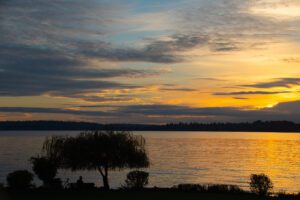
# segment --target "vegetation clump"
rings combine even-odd
[[[265,196],[269,195],[273,187],[273,184],[271,180],[267,175],[263,174],[252,174],[250,177],[251,182],[250,183],[250,187],[251,191],[255,193],[260,195]]]
[[[6,179],[7,181],[8,187],[14,189],[28,189],[32,187],[33,186],[32,183],[34,175],[30,172],[26,170],[19,170],[8,174]]]
[[[59,180],[57,179],[55,179],[55,177],[57,173],[57,167],[55,163],[51,160],[49,158],[43,157],[37,156],[39,157],[32,157],[30,160],[33,166],[32,165],[32,169],[39,179],[43,181],[43,186],[47,188],[51,187],[55,187],[58,184]]]
[[[148,184],[149,180],[148,182],[149,177],[149,173],[147,172],[136,170],[134,171],[132,171],[127,174],[127,179],[125,181],[126,185],[125,186],[126,188],[137,189],[141,189],[145,187]]]
[[[235,185],[217,184],[180,184],[174,187],[180,191],[191,192],[201,192],[220,193],[245,193],[245,191]]]

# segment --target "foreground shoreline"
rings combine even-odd
[[[194,200],[198,199],[207,200],[225,200],[229,199],[244,200],[261,200],[268,199],[275,200],[284,199],[293,200],[300,199],[300,195],[287,195],[272,197],[264,197],[249,193],[222,193],[204,192],[182,191],[175,191],[171,189],[164,189],[152,188],[154,189],[132,190],[115,190],[105,191],[97,189],[91,190],[48,190],[42,189],[20,190],[4,190],[0,191],[0,200],[21,200],[25,199],[36,200],[41,199],[48,200],[52,199],[59,200],[78,200],[83,199],[87,200],[106,199],[112,200],[117,199],[130,200],[141,199],[145,200],[166,199],[171,199],[175,200],[184,199]]]

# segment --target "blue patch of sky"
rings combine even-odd
[[[156,12],[162,10],[166,10],[176,8],[176,7],[181,5],[184,3],[186,3],[186,0],[139,0],[135,9],[136,12],[141,12],[139,13],[148,12]]]
[[[146,38],[158,38],[162,36],[170,34],[168,30],[137,30],[140,28],[139,25],[135,26],[133,25],[129,27],[124,27],[125,31],[120,32],[110,36],[110,41],[117,44],[123,45],[127,45],[132,43],[138,41],[142,40]],[[133,15],[146,14],[159,12],[163,12],[165,11],[174,9],[183,5],[186,3],[186,0],[135,0],[137,1],[130,2],[130,10]]]
[[[132,45],[132,42],[133,43],[137,41],[141,41],[148,38],[157,38],[165,34],[165,32],[163,31],[139,31],[137,32],[124,32],[117,34],[115,34],[110,37],[110,41],[119,45],[123,45],[125,46]],[[134,43],[133,45],[134,46]]]

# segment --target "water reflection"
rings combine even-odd
[[[273,181],[276,190],[285,190],[289,192],[296,192],[300,191],[300,149],[300,134],[280,133],[244,133],[184,132],[136,132],[136,134],[141,134],[146,137],[147,143],[147,149],[151,160],[150,175],[150,181],[151,185],[162,186],[170,186],[181,183],[214,183],[235,184],[248,189],[249,175],[252,173],[267,173]],[[76,134],[79,132],[0,132],[0,182],[4,182],[6,174],[13,170],[25,168],[30,169],[28,158],[40,152],[42,143],[47,135],[62,134]],[[60,171],[60,175],[63,179],[69,177],[74,181],[81,175],[87,181],[96,182],[99,186],[101,182],[99,175],[95,172],[78,172],[74,174],[67,171]],[[112,173],[110,178],[112,186],[117,187],[124,182],[126,171]]]

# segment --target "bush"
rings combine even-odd
[[[207,187],[205,185],[195,184],[180,184],[174,187],[176,188],[180,191],[189,192],[198,192],[207,191]]]
[[[260,195],[265,196],[269,195],[272,188],[273,188],[273,184],[269,177],[267,175],[263,174],[252,174],[250,178],[251,179],[250,186],[251,191],[255,193]]]
[[[8,174],[6,179],[7,179],[8,188],[9,187],[15,189],[27,189],[31,187],[32,187],[33,176],[35,176],[32,173],[26,170],[18,170],[20,171],[15,171],[11,173]]]
[[[135,170],[137,171],[132,171],[127,174],[127,179],[125,180],[126,186],[124,187],[130,188],[134,188],[139,189],[137,188],[142,188],[149,183],[148,182],[149,173],[142,171]]]
[[[242,193],[244,192],[242,189],[235,185],[216,184],[180,184],[174,187],[180,191],[191,192],[205,192],[222,193]]]
[[[33,170],[40,180],[42,180],[45,187],[50,187],[51,185],[54,181],[54,177],[56,176],[57,172],[57,167],[54,162],[53,163],[50,159],[43,157],[32,157],[30,160],[33,165],[32,170],[33,168]]]
[[[208,192],[223,193],[240,193],[244,192],[241,188],[235,185],[218,184],[211,184],[213,185],[208,185],[207,190]]]

